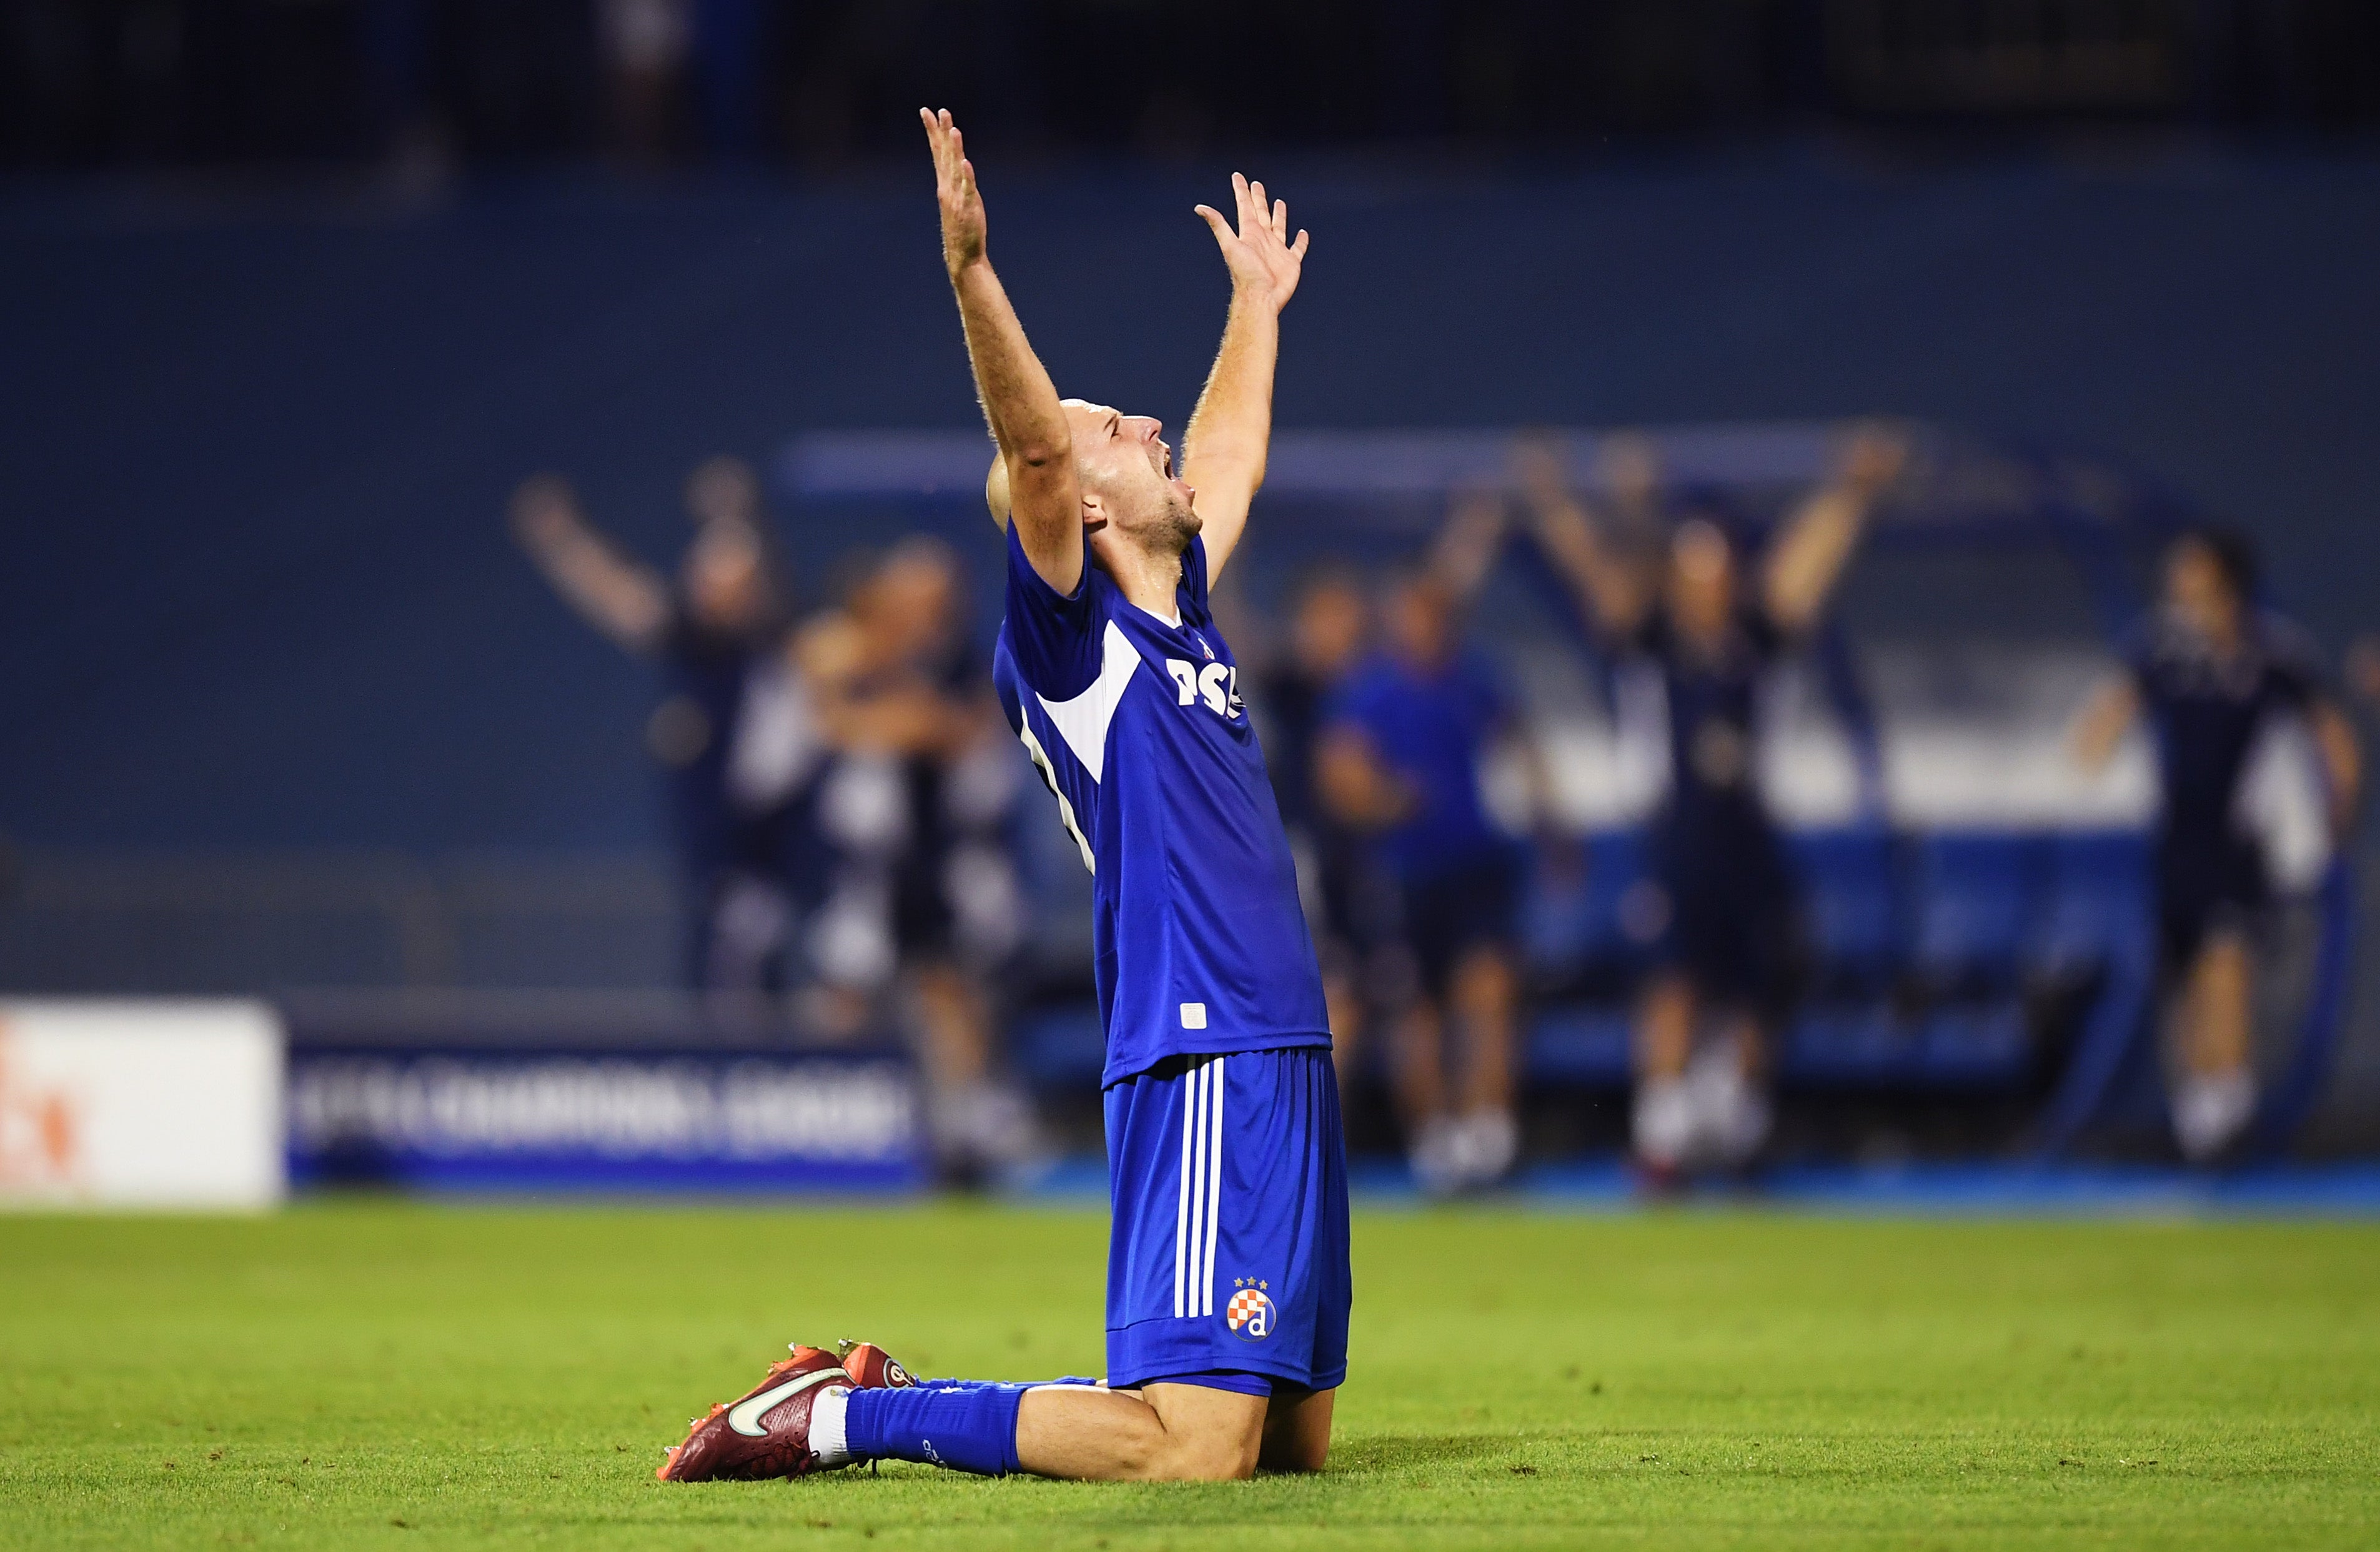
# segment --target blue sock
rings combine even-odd
[[[937,1383],[912,1387],[852,1390],[844,1422],[846,1446],[855,1460],[892,1459],[921,1462],[987,1475],[1006,1475],[1020,1469],[1015,1439],[1021,1399],[1030,1385],[985,1382]]]

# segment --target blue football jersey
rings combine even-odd
[[[1204,541],[1193,540],[1175,596],[1178,624],[1137,608],[1088,557],[1075,593],[1062,596],[1032,568],[1011,528],[1007,544],[1006,610],[994,659],[994,680],[1009,721],[1058,800],[1062,818],[1094,876],[1096,984],[1107,1045],[1102,1083],[1123,1081],[1171,1057],[1330,1045],[1320,974],[1298,896],[1295,872],[1257,739],[1239,691],[1236,666],[1209,613]]]

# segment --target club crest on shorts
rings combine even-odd
[[[1269,1335],[1275,1320],[1275,1308],[1266,1290],[1269,1284],[1261,1279],[1234,1279],[1235,1291],[1226,1306],[1225,1317],[1228,1327],[1244,1340],[1260,1340]]]

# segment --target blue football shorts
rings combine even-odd
[[[1277,1386],[1319,1390],[1337,1387],[1344,1379],[1351,1287],[1344,1143],[1335,1076],[1328,1049],[1303,1047],[1171,1058],[1103,1092],[1112,1213],[1107,1304],[1108,1380],[1115,1389],[1170,1380],[1265,1394]]]

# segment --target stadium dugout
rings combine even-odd
[[[2194,515],[2168,491],[2110,461],[1998,443],[1941,427],[1909,427],[1917,458],[1875,517],[1828,622],[1769,689],[1759,774],[1803,874],[1811,959],[1805,996],[1780,1044],[1778,1076],[1785,1094],[2014,1105],[2027,1117],[2025,1145],[2046,1157],[2157,1105],[2148,831],[2156,809],[2155,773],[2143,734],[2096,776],[2069,758],[2067,727],[2145,606],[2152,557]],[[1551,777],[1553,807],[1585,864],[1536,863],[1522,912],[1532,993],[1524,1067],[1531,1090],[1613,1093],[1631,1082],[1629,989],[1641,967],[1645,821],[1667,780],[1658,681],[1603,656],[1528,541],[1512,540],[1472,614],[1471,631],[1514,684]],[[1457,492],[1507,484],[1516,436],[1552,437],[1582,491],[1597,491],[1598,434],[1375,431],[1280,434],[1261,500],[1270,514],[1235,583],[1253,618],[1276,618],[1294,578],[1324,560],[1377,569],[1424,548]],[[2265,1096],[2252,1134],[2261,1154],[2283,1150],[2318,1098],[2341,1021],[2354,925],[2352,875],[2325,827],[2318,775],[2301,734],[2268,739],[2249,779],[2251,815],[2284,900],[2258,1034]],[[982,620],[997,620],[993,533],[981,510],[986,444],[974,433],[875,432],[807,434],[785,448],[774,471],[799,529],[820,539],[922,527],[981,556]],[[1052,1087],[1095,1084],[1101,1057],[1098,1020],[1076,982],[1087,957],[1088,882],[1044,804],[1026,804],[1042,978],[1028,970],[1011,1042],[1032,1081]],[[1665,481],[1756,539],[1823,472],[1841,426],[1793,423],[1652,430]],[[1488,783],[1519,828],[1519,773],[1496,769]]]

